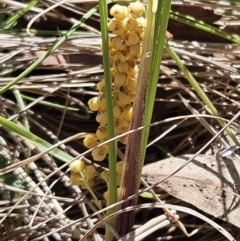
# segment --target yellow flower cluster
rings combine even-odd
[[[112,92],[115,133],[117,135],[128,131],[132,114],[132,105],[136,90],[138,69],[137,62],[140,58],[141,54],[141,43],[143,39],[144,30],[147,22],[143,16],[145,9],[143,4],[139,2],[134,2],[126,6],[116,4],[110,9],[110,13],[113,17],[108,24],[109,31],[115,35],[110,38],[109,48],[111,68],[110,70],[112,81]],[[99,124],[96,134],[92,134],[87,136],[84,141],[84,144],[88,149],[96,146],[107,139],[107,115],[105,89],[105,82],[103,78],[97,85],[97,89],[99,90],[99,95],[90,99],[88,104],[90,109],[93,111],[98,111],[96,119]],[[95,161],[100,161],[104,160],[108,152],[108,145],[95,148],[93,151],[92,156]],[[126,144],[127,142],[127,137],[118,139],[121,143]]]
[[[114,36],[110,38],[109,46],[110,64],[110,71],[112,83],[112,94],[115,134],[118,135],[127,132],[129,129],[130,123],[132,116],[132,105],[136,92],[138,69],[137,63],[140,59],[141,55],[141,44],[144,36],[144,32],[146,25],[146,21],[144,17],[145,9],[144,5],[139,1],[131,3],[127,6],[116,4],[110,9],[110,13],[113,17],[108,24],[108,29]],[[95,134],[90,134],[86,136],[83,142],[87,148],[94,148],[92,152],[93,161],[102,161],[105,159],[108,152],[108,145],[97,146],[107,140],[107,110],[105,88],[105,80],[103,79],[96,85],[99,92],[98,96],[91,98],[88,103],[89,107],[92,111],[97,111],[96,121],[100,124]],[[84,188],[93,186],[94,184],[93,178],[96,176],[96,169],[92,166],[85,166],[82,162],[76,161],[71,166],[71,183],[74,185],[80,185]],[[119,187],[124,163],[125,162],[120,161],[116,163],[117,175],[117,183]],[[108,179],[109,175],[108,171],[103,171],[100,176],[108,183]],[[120,138],[117,140],[123,144],[127,144],[127,137]],[[104,196],[107,201],[108,199],[109,193],[105,191]],[[117,191],[120,192],[120,186]]]
[[[87,165],[81,160],[75,160],[75,161],[71,163],[70,167],[71,171],[70,181],[72,185],[79,185],[84,189],[88,189],[92,187],[95,183],[94,182],[94,178],[97,174],[95,167],[91,165]]]

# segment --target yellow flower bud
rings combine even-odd
[[[128,56],[128,52],[125,50],[117,50],[114,55],[113,58],[117,60],[117,59],[121,61],[121,62],[125,62],[126,61]]]
[[[140,45],[138,44],[135,45],[127,46],[127,50],[129,55],[130,56],[136,60],[138,55],[140,51]]]
[[[135,31],[135,30],[138,26],[139,25],[137,20],[134,18],[133,18],[128,17],[124,19],[122,23],[122,28],[127,31]]]
[[[109,171],[107,170],[103,170],[105,171],[101,172],[100,177],[104,180],[108,182],[109,178]]]
[[[116,51],[118,51],[116,49],[112,48],[112,50],[111,48],[109,52],[110,58],[114,60]]]
[[[97,140],[96,136],[92,135],[88,135],[84,138],[83,143],[86,147],[90,149],[97,146],[99,143],[98,138]]]
[[[109,191],[105,191],[107,192],[104,192],[103,196],[106,201],[109,201],[110,197]]]
[[[77,186],[81,185],[82,181],[79,174],[77,174],[73,172],[72,172],[70,176],[70,181],[71,185],[79,185]]]
[[[108,27],[109,31],[110,31],[114,34],[118,35],[122,34],[123,31],[122,26],[122,21],[117,19],[113,19],[108,23]]]
[[[70,167],[71,171],[77,174],[78,174],[82,171],[84,170],[85,166],[85,165],[84,161],[80,160],[77,160],[73,161],[70,165]]]
[[[114,77],[114,84],[115,84],[120,87],[125,86],[127,85],[128,81],[127,74],[125,73],[116,73],[116,75]]]
[[[136,60],[134,60],[134,59],[129,57],[126,62],[128,63],[129,67],[128,71],[130,71],[134,69],[136,65]]]
[[[113,67],[116,72],[125,73],[128,71],[129,67],[128,63],[126,62],[122,62],[118,60],[115,60],[113,64]]]
[[[145,11],[145,9],[144,5],[140,2],[133,2],[131,3],[130,3],[128,7],[130,15],[135,18],[138,18],[142,16]]]
[[[120,116],[119,119],[123,119],[127,121],[131,121],[132,117],[132,107],[128,105],[129,106],[125,106],[124,109],[124,110]]]
[[[140,34],[144,33],[144,31],[145,29],[141,27],[137,27],[135,30],[135,32],[139,34],[140,36],[140,40],[142,40],[143,39],[143,35]]]
[[[98,113],[96,117],[96,121],[100,123],[102,125],[108,124],[107,123],[107,112],[106,111],[102,111]]]
[[[130,69],[127,73],[128,75],[134,77],[138,74],[139,70],[138,66],[136,65],[135,64],[134,68],[130,68]]]
[[[97,85],[97,90],[98,88],[99,92],[105,93],[105,82],[103,78]]]
[[[118,5],[120,4],[115,4],[115,6],[114,4],[110,10],[110,15],[111,15],[117,19],[121,20],[125,18],[127,16],[128,12],[128,8],[126,6]]]
[[[97,173],[95,167],[91,165],[87,165],[89,166],[86,166],[83,172],[84,176],[87,180],[92,179],[96,176]]]
[[[139,34],[138,32],[140,39],[141,42],[144,38],[144,32],[140,32]]]
[[[123,169],[125,164],[125,161],[118,161],[116,164],[116,169],[117,173],[122,174],[123,173]]]
[[[124,44],[124,42],[121,36],[115,36],[110,39],[112,48],[117,49],[115,50],[120,50]]]
[[[108,134],[108,132],[107,125],[103,125],[105,126],[100,125],[97,130],[96,133],[97,137],[101,140],[105,140],[107,138]]]
[[[113,108],[113,114],[115,119],[118,119],[121,115],[124,110],[123,107],[118,106],[120,105],[115,105]]]
[[[129,91],[130,104],[131,103],[133,102],[135,98],[135,94],[131,94]]]
[[[117,188],[117,192],[118,200],[120,197],[122,192],[122,188],[120,187]]]
[[[135,20],[138,22],[138,26],[135,30],[135,32],[142,33],[146,27],[146,19],[144,17],[140,17]]]
[[[106,99],[105,94],[100,94],[99,96],[98,94],[98,99],[99,105],[98,103],[99,107],[98,110],[101,111],[106,111],[106,107],[107,107],[106,103]]]
[[[129,124],[130,124],[128,121],[124,120],[117,120],[115,123],[115,128],[116,132],[120,134],[123,133],[127,132],[129,129]]]
[[[140,44],[141,39],[140,34],[133,32],[127,32],[126,37],[126,44],[129,45],[135,45]]]
[[[140,52],[137,54],[136,59],[140,59],[142,55],[142,48],[140,48]]]
[[[130,92],[131,94],[135,94],[137,86],[137,80],[134,78],[129,77],[128,79],[128,83],[124,88],[124,89],[126,92]]]
[[[109,191],[105,191],[107,192],[104,192],[103,196],[106,201],[109,201],[110,197],[110,195]],[[122,188],[120,187],[118,188],[117,189],[117,196],[119,200],[122,190]]]
[[[117,95],[117,103],[121,106],[125,106],[131,103],[131,99],[128,93],[121,91],[119,91]]]
[[[122,174],[117,173],[117,181],[116,179],[117,183],[117,186],[120,186],[121,185],[122,175]]]
[[[98,111],[99,106],[98,101],[98,97],[94,97],[92,98],[88,101],[88,105],[90,109],[90,110],[94,111]]]
[[[93,159],[96,161],[103,161],[106,157],[108,151],[108,147],[105,145],[103,146],[102,146],[95,148],[92,152]]]
[[[110,74],[113,78],[116,74],[116,70],[114,68],[110,68]]]

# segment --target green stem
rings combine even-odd
[[[102,41],[103,55],[104,73],[105,85],[106,99],[107,107],[108,139],[114,138],[115,134],[114,124],[113,109],[112,96],[112,92],[111,85],[112,87],[110,72],[109,44],[108,31],[108,22],[107,24],[108,11],[107,4],[105,0],[100,0],[99,3],[100,17],[101,25]],[[116,176],[117,178],[116,167],[116,161],[117,157],[116,148],[116,143],[117,142],[113,141],[108,144],[109,168],[109,182],[108,189],[110,196],[110,200],[109,198],[108,205],[113,204],[117,202],[117,183]],[[105,236],[105,240],[108,241],[112,240],[112,235],[109,229],[106,228]],[[107,210],[106,214],[109,215],[115,212],[117,208],[112,208]],[[115,222],[115,218],[113,218],[108,221],[109,224],[113,226]]]

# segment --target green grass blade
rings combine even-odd
[[[100,18],[102,38],[103,59],[104,67],[104,72],[105,86],[106,98],[107,108],[108,138],[110,139],[115,136],[114,119],[113,114],[112,91],[112,87],[110,72],[109,44],[108,31],[108,11],[107,4],[105,0],[100,0],[99,3]],[[116,167],[116,161],[117,157],[116,152],[116,142],[114,141],[108,144],[108,148],[109,166],[109,185],[108,190],[110,194],[110,199],[109,197],[108,206],[117,202],[117,183],[116,176],[117,178]],[[108,228],[106,230],[105,240],[111,240],[112,235]],[[116,208],[112,208],[107,210],[107,216],[115,212]],[[108,224],[114,225],[115,219],[110,219]]]
[[[12,16],[11,16],[3,23],[1,28],[6,29],[8,29],[12,27],[16,24],[17,20],[25,14],[31,9],[31,7],[35,6],[39,1],[40,0],[32,0],[27,6],[27,7],[21,10]]]
[[[66,106],[58,104],[48,101],[40,101],[37,103],[51,108],[53,108],[60,109],[70,111],[77,111],[81,110],[79,108],[71,107]],[[36,99],[37,98],[33,98],[33,97],[21,94],[22,99],[24,100],[33,101],[33,103]]]
[[[0,116],[0,125],[1,125],[6,129],[15,133],[24,139],[26,139],[30,141],[32,143],[38,148],[42,151],[44,151],[51,147],[53,145],[49,143],[35,135],[28,131],[23,128],[20,127],[14,123]],[[72,160],[74,158],[68,154],[64,152],[59,149],[55,149],[50,152],[54,157],[63,162],[68,162]]]
[[[193,27],[199,29],[203,30],[207,32],[221,37],[234,43],[239,44],[240,44],[240,39],[233,36],[224,31],[218,29],[210,25],[198,20],[191,16],[187,16],[179,13],[177,12],[171,12],[170,17],[172,19],[185,24]]]

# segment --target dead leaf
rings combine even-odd
[[[157,185],[166,191],[166,192],[175,197],[193,205],[204,212],[228,222],[239,228],[240,228],[240,197],[235,194],[240,194],[240,162],[235,159],[217,159],[217,157],[209,155],[199,155],[185,167],[168,179]],[[143,175],[148,183],[153,184],[162,179],[170,174],[192,157],[192,155],[184,155],[182,156],[170,158],[147,165],[143,169]]]

